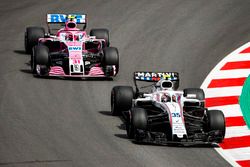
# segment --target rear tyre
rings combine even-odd
[[[48,72],[49,60],[49,50],[46,46],[42,45],[37,45],[33,47],[33,51],[31,57],[31,69],[33,74],[36,75],[44,75]]]
[[[27,29],[26,27],[25,38],[25,49],[26,53],[31,53],[32,51],[32,49],[35,45],[39,44],[38,43],[39,38],[44,38],[45,34],[45,29],[42,27],[28,27]]]
[[[109,30],[103,28],[101,29],[91,29],[90,34],[90,36],[96,36],[97,39],[104,39],[105,41],[105,42],[104,46],[107,47],[110,45],[109,38]]]
[[[108,47],[103,49],[102,65],[106,70],[105,71],[107,72],[105,72],[107,76],[112,76],[117,74],[119,70],[119,56],[118,49],[114,47]],[[115,69],[113,69],[113,66],[115,66]],[[106,69],[110,69],[112,70],[111,71],[109,70]],[[115,74],[114,71],[112,71],[113,70],[115,70]]]
[[[218,130],[220,132],[219,137],[221,136],[222,137],[214,142],[221,143],[224,138],[225,134],[225,118],[223,112],[219,110],[208,110],[207,113],[207,129],[208,133],[210,131]]]
[[[199,88],[188,88],[183,90],[184,94],[183,93],[184,97],[192,99],[204,100],[205,98],[205,94],[203,90]]]
[[[121,115],[122,110],[123,111],[127,111],[131,109],[132,105],[132,100],[134,95],[133,88],[129,86],[114,86],[111,92],[111,114],[114,115]]]

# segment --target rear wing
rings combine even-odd
[[[175,72],[148,72],[136,71],[138,72],[134,72],[134,84],[136,88],[136,97],[139,93],[139,89],[137,84],[136,81],[141,81],[152,82],[156,82],[162,79],[172,81],[174,86],[173,87],[174,90],[177,90],[179,86],[179,73]]]
[[[78,26],[78,27],[81,26],[80,29],[85,29],[87,24],[87,15],[85,14],[47,14],[47,21],[49,33],[55,33],[52,31],[57,31],[65,25],[65,23],[69,17],[75,19]]]
[[[176,72],[145,72],[137,71],[139,72],[134,72],[134,80],[145,81],[152,82],[156,82],[162,79],[168,80],[171,81],[179,81],[179,74]]]

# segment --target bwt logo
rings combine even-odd
[[[68,49],[70,51],[81,51],[82,49],[82,47],[76,46],[69,46]]]
[[[67,15],[63,14],[48,14],[49,18],[48,17],[48,22],[55,23],[61,23],[66,22]],[[76,19],[76,23],[84,23],[85,21],[85,15],[75,15]]]
[[[54,14],[52,14],[50,15],[51,19],[50,17],[51,20],[49,21],[57,23],[60,22],[66,22],[66,15]]]

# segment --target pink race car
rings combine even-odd
[[[36,76],[50,76],[73,77],[78,77],[82,78],[89,77],[102,77],[111,78],[117,75],[119,68],[119,56],[117,48],[113,47],[110,47],[109,36],[109,31],[106,29],[92,29],[89,36],[85,30],[87,22],[86,21],[86,15],[82,14],[47,14],[48,32],[46,34],[44,28],[40,27],[30,27],[26,28],[25,37],[25,49],[27,53],[31,53],[31,69],[35,77]]]

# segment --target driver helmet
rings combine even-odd
[[[77,27],[76,18],[74,15],[68,15],[66,20],[65,27],[65,28],[69,30],[72,29],[76,28]]]
[[[161,97],[161,102],[171,102],[171,97],[167,94],[164,93]]]
[[[177,98],[176,95],[172,95],[172,98],[173,102],[177,102]]]
[[[73,34],[71,33],[67,33],[65,36],[65,40],[68,41],[73,41]]]

